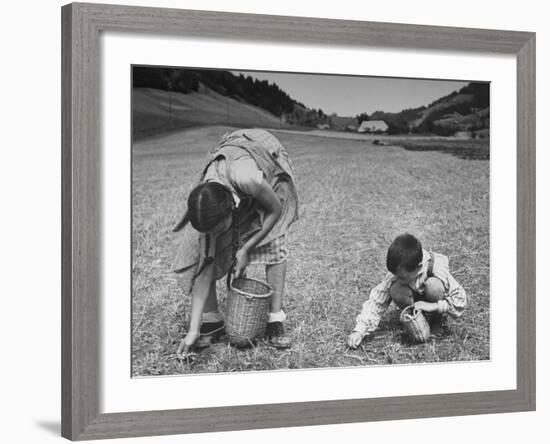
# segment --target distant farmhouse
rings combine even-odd
[[[369,121],[362,121],[356,132],[363,133],[375,133],[379,134],[387,132],[389,127],[383,120],[373,120]]]

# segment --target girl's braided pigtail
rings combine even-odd
[[[189,216],[187,210],[183,217],[172,230],[173,232],[177,232],[181,230],[189,221]]]
[[[227,288],[231,288],[231,278],[236,262],[236,254],[240,247],[239,230],[240,221],[240,217],[239,213],[237,209],[233,209],[232,214],[232,248],[231,263],[230,268],[227,273],[227,278],[226,280]]]
[[[239,212],[235,209],[232,213],[232,266],[235,264],[236,254],[240,247],[239,229],[240,221],[240,217]]]
[[[199,270],[196,276],[199,276],[206,267],[214,262],[214,258],[211,256],[209,256],[210,244],[210,236],[209,234],[205,234],[205,258],[202,265]]]

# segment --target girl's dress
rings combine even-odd
[[[239,216],[239,237],[241,246],[251,236],[261,229],[265,211],[255,203],[254,198],[263,180],[270,184],[281,204],[282,210],[281,215],[272,229],[250,254],[249,263],[274,264],[285,262],[288,253],[285,240],[289,226],[298,219],[298,201],[294,178],[293,167],[287,152],[277,139],[265,130],[257,129],[248,129],[226,133],[212,150],[208,154],[197,184],[208,181],[220,182],[230,189],[235,199]],[[188,222],[179,234],[179,244],[173,268],[178,275],[180,285],[186,294],[190,294],[201,259],[201,247],[204,243],[204,234],[199,233]],[[216,237],[216,252],[214,260],[214,274],[216,279],[223,277],[232,265],[233,258],[232,229]]]

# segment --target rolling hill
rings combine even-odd
[[[466,132],[477,137],[487,137],[489,133],[490,120],[489,101],[489,83],[472,82],[461,89],[439,99],[426,106],[412,109],[407,109],[397,113],[387,113],[379,110],[368,116],[368,120],[384,120],[389,127],[389,134],[420,133],[431,133],[442,136],[450,136],[459,133]]]
[[[249,104],[237,99],[223,95],[201,84],[197,90],[186,94],[150,88],[133,88],[132,93],[132,106],[133,138],[139,138],[169,130],[195,126],[221,124],[231,126],[257,126],[271,128],[285,128],[289,126],[280,119],[264,109]]]

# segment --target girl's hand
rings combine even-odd
[[[177,350],[177,356],[181,359],[185,359],[189,354],[192,347],[198,338],[200,333],[193,331],[189,331],[186,335],[181,341]]]
[[[242,248],[237,251],[235,258],[236,262],[235,267],[235,277],[238,278],[245,275],[244,274],[245,270],[249,262],[248,252],[246,248]]]
[[[354,349],[358,347],[363,339],[363,335],[359,332],[355,331],[349,335],[347,342],[348,346]]]
[[[418,309],[424,312],[433,312],[437,311],[438,306],[437,303],[432,303],[424,301],[418,301],[414,303],[414,308]]]

